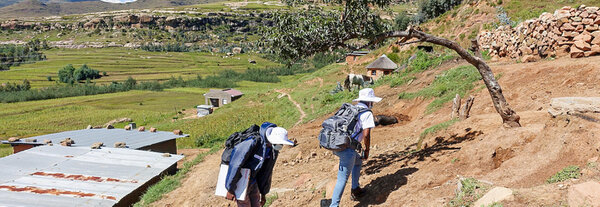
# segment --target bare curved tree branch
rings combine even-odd
[[[512,110],[503,95],[502,90],[490,68],[482,58],[471,55],[467,50],[463,48],[457,43],[453,41],[438,37],[410,28],[406,31],[393,31],[376,36],[368,45],[378,44],[388,38],[398,38],[402,37],[406,40],[414,38],[419,39],[411,43],[420,42],[428,42],[446,47],[455,51],[464,59],[471,64],[475,66],[481,75],[484,82],[491,96],[495,108],[502,118],[505,125],[509,127],[520,127],[519,117],[514,110]]]

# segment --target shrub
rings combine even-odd
[[[73,75],[74,70],[75,72],[75,68],[70,64],[66,65],[68,66],[63,67],[63,69],[59,70],[58,73],[59,81],[65,83],[70,83],[74,82]]]
[[[430,19],[437,17],[452,9],[456,6],[461,4],[463,0],[422,0],[424,1],[420,1],[418,8],[418,14],[419,18],[415,19],[419,22],[417,23],[422,23],[427,20]]]
[[[468,178],[460,180],[461,184],[461,189],[457,194],[448,204],[449,207],[457,207],[470,206],[478,199],[482,196],[483,192],[485,192],[489,187],[483,184],[477,180],[473,178]]]
[[[249,69],[244,73],[246,74],[242,74],[242,79],[245,80],[257,82],[264,82],[275,83],[280,82],[280,80],[276,75],[272,73],[267,70],[255,69]]]
[[[574,179],[579,178],[580,174],[581,176],[580,169],[578,166],[568,166],[558,172],[547,180],[546,183],[551,183],[562,182],[569,179]]]
[[[58,73],[59,78],[60,82],[74,84],[72,83],[76,82],[89,79],[97,79],[101,77],[98,70],[95,70],[90,68],[85,64],[80,67],[81,68],[75,69],[72,64],[68,64],[68,65],[59,70]]]
[[[403,11],[397,15],[394,20],[395,24],[395,26],[394,24],[396,30],[402,30],[402,31],[406,30],[410,23],[411,23],[412,19],[408,13],[404,11]]]
[[[431,98],[435,98],[435,100],[427,106],[426,113],[430,113],[440,108],[445,103],[451,100],[458,94],[463,98],[467,93],[467,92],[474,88],[474,82],[480,80],[481,76],[477,70],[472,66],[462,66],[451,69],[436,77],[434,81],[427,87],[417,92],[413,93],[404,92],[399,95],[399,98],[404,99],[408,99],[418,97]]]
[[[435,66],[439,65],[444,62],[456,57],[456,54],[452,52],[447,51],[440,55],[436,57],[433,57],[433,55],[429,53],[425,52],[421,50],[418,50],[415,54],[415,58],[411,61],[408,67],[409,72],[418,72],[423,71]]]
[[[401,61],[400,56],[399,58],[398,54],[394,53],[390,53],[386,55],[388,56],[387,57],[395,63],[400,63]]]
[[[10,83],[10,82],[0,85],[0,92],[10,92],[21,91],[25,91],[30,90],[31,86],[30,87],[30,82],[26,79],[24,79],[22,83],[23,84]]]

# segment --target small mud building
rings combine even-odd
[[[356,60],[357,58],[368,54],[370,52],[368,51],[354,51],[351,53],[347,53],[346,56],[346,62],[349,64],[353,64]]]
[[[205,98],[205,104],[207,105],[211,105],[214,107],[219,107],[230,103],[240,98],[243,94],[241,91],[229,88],[229,89],[218,90],[216,89],[210,89],[209,93],[204,94]]]
[[[391,74],[394,70],[398,68],[397,64],[395,63],[391,60],[384,54],[366,67],[367,71],[367,76],[371,77],[372,79],[376,80],[386,75],[387,75]]]

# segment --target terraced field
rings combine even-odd
[[[55,85],[55,80],[58,80],[57,71],[68,64],[72,64],[77,68],[84,64],[102,72],[106,72],[108,76],[94,81],[101,84],[125,80],[130,76],[138,80],[165,80],[173,76],[177,77],[190,78],[200,75],[204,76],[218,73],[223,70],[229,69],[241,72],[249,68],[264,68],[278,65],[256,55],[246,54],[241,54],[228,58],[223,58],[221,54],[189,52],[182,53],[172,52],[167,53],[161,52],[148,52],[140,50],[121,48],[89,48],[85,49],[55,49],[44,51],[47,60],[11,68],[9,71],[0,71],[0,83],[11,82],[20,82],[24,79],[28,79],[34,88]],[[249,59],[255,60],[257,64],[249,64]],[[49,75],[53,81],[48,81]]]

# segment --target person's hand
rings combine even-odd
[[[266,201],[266,199],[265,195],[262,195],[261,193],[260,207],[261,205],[261,207],[265,205]]]
[[[226,199],[235,201],[236,199],[235,195],[229,192],[227,192]]]
[[[365,152],[362,154],[364,154],[362,159],[365,160],[367,160],[369,156],[369,150],[367,149],[363,151]]]

